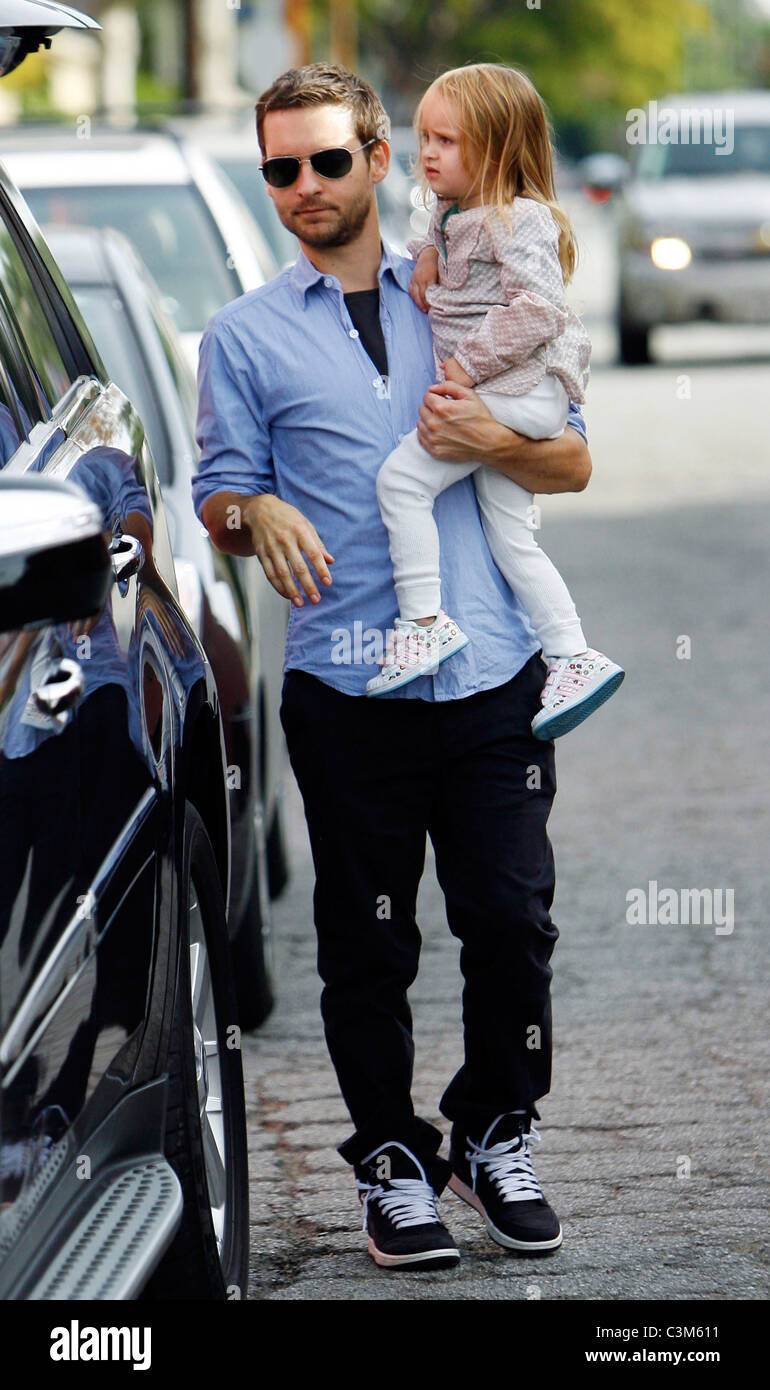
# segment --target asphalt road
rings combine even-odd
[[[629,674],[616,699],[557,745],[559,791],[550,826],[557,866],[553,1086],[540,1107],[542,1142],[535,1151],[535,1168],[566,1232],[562,1250],[545,1259],[511,1257],[490,1242],[478,1217],[448,1192],[443,1213],[463,1252],[457,1271],[407,1274],[377,1270],[368,1255],[350,1171],[335,1151],[351,1129],[326,1052],[319,1014],[312,909],[312,867],[298,792],[287,788],[293,880],[275,912],[280,1001],[269,1024],[243,1044],[251,1135],[252,1299],[723,1300],[767,1298],[768,1133],[761,1106],[767,1078],[768,714],[769,669],[767,544],[770,525],[770,449],[766,422],[767,334],[739,334],[685,329],[662,334],[660,366],[626,372],[597,361],[587,413],[595,471],[591,487],[581,495],[545,502],[541,541],[568,579],[591,642],[621,660]],[[447,929],[430,853],[417,911],[425,942],[420,974],[412,993],[417,1049],[415,1104],[448,1134],[436,1103],[461,1058],[459,949]],[[629,892],[675,891],[679,917],[686,916],[680,890],[709,890],[720,924],[628,922]],[[589,296],[585,312],[610,339],[603,305]]]

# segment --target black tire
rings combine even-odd
[[[649,327],[633,323],[625,317],[621,301],[618,323],[618,344],[620,361],[626,365],[646,365],[651,362],[650,343],[650,331]]]
[[[288,884],[289,876],[289,866],[282,821],[280,805],[276,805],[267,838],[267,850],[269,889],[271,899],[277,899],[283,892]]]
[[[272,919],[269,890],[269,869],[263,825],[257,812],[255,827],[255,857],[251,888],[245,908],[231,943],[240,1026],[244,1031],[252,1031],[266,1021],[273,1009],[275,1000],[274,970],[272,944]]]
[[[180,879],[180,941],[175,1003],[169,1058],[169,1106],[166,1125],[166,1156],[181,1182],[185,1211],[177,1234],[144,1292],[152,1300],[223,1300],[245,1298],[248,1279],[249,1218],[248,1203],[248,1161],[242,1059],[238,1034],[229,1031],[238,1020],[223,896],[213,848],[199,812],[188,802],[185,809],[183,864]],[[222,1181],[221,1250],[215,1233],[205,1151],[211,1151],[213,1129],[207,1125],[207,1144],[204,1148],[199,1100],[191,984],[191,944],[202,932],[205,956],[199,943],[196,951],[200,971],[207,956],[217,1047],[216,1059],[206,1056],[209,1070],[218,1064],[222,1107],[222,1135],[225,1155]],[[189,907],[197,899],[201,913]],[[202,1019],[207,1037],[210,1024]],[[218,1120],[214,1112],[211,1123],[215,1128]]]

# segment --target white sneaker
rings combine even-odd
[[[542,695],[543,708],[534,718],[531,726],[534,736],[541,740],[554,739],[568,732],[584,720],[616,691],[624,679],[625,671],[603,654],[592,649],[587,650],[571,657],[544,657],[549,669]]]
[[[378,695],[400,687],[422,675],[435,675],[439,664],[466,646],[470,640],[444,611],[440,611],[432,625],[422,626],[410,620],[395,619],[395,633],[389,639],[382,662],[382,672],[367,682],[366,695]]]
[[[433,630],[439,638],[439,663],[452,656],[469,644],[469,639],[456,622],[444,612],[440,611],[433,625]]]

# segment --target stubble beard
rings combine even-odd
[[[306,219],[291,213],[281,219],[288,230],[309,246],[319,249],[339,247],[347,244],[356,238],[362,230],[370,210],[372,195],[371,189],[364,189],[356,200],[344,210],[338,211],[331,224],[322,229],[307,225]]]

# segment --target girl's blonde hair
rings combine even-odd
[[[481,63],[448,70],[434,80],[423,95],[415,114],[414,125],[419,147],[423,105],[428,94],[438,94],[454,103],[458,113],[461,155],[467,170],[479,168],[482,203],[492,203],[507,221],[507,209],[516,195],[531,198],[544,204],[550,209],[560,230],[559,257],[565,284],[571,279],[577,260],[577,249],[569,218],[556,200],[551,133],[543,103],[531,80],[520,71],[498,64]],[[423,174],[423,193],[427,196],[428,184]]]

